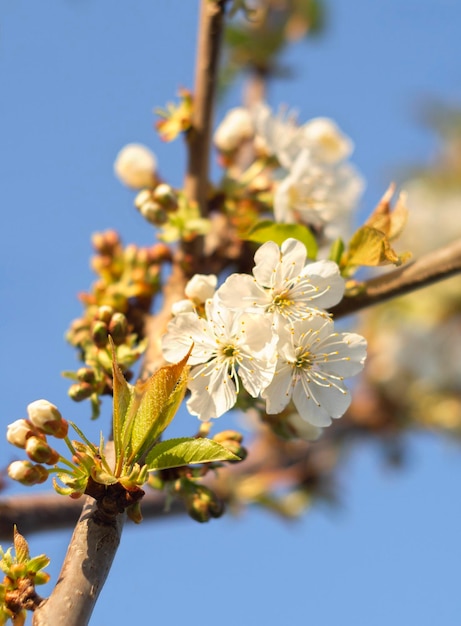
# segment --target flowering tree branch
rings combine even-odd
[[[404,295],[461,273],[461,241],[457,240],[451,244],[428,254],[396,270],[364,282],[361,286],[360,292],[349,297],[344,297],[342,301],[330,310],[335,318],[346,316],[395,297]]]
[[[188,162],[185,183],[185,192],[189,200],[198,202],[202,216],[207,214],[207,206],[206,202],[208,186],[209,149],[213,116],[213,108],[218,69],[219,54],[222,34],[225,5],[225,0],[214,1],[202,0],[201,4],[196,64],[196,73],[194,91],[194,103],[191,128],[188,134]]]

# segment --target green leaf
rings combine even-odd
[[[240,458],[218,443],[212,440],[204,438],[177,438],[161,442],[154,446],[146,458],[146,464],[149,470],[167,469],[191,464],[206,463],[224,461],[236,461]]]
[[[170,423],[177,411],[186,391],[189,369],[186,364],[191,351],[178,363],[162,367],[145,382],[139,382],[135,385],[133,403],[137,404],[129,443],[130,455],[128,460],[130,464],[141,461],[155,443],[158,438]]]
[[[128,409],[134,394],[134,387],[128,384],[124,377],[118,364],[116,358],[115,348],[112,343],[113,375],[113,433],[116,461],[118,461],[122,455],[123,447],[123,436],[125,420],[127,416]]]
[[[252,227],[248,233],[242,237],[245,240],[253,241],[257,243],[264,243],[268,241],[273,241],[280,246],[287,238],[294,238],[302,242],[306,248],[309,259],[316,259],[318,247],[314,236],[310,230],[305,226],[300,224],[288,224],[276,223],[269,220],[265,220]]]
[[[330,249],[329,260],[333,261],[339,265],[341,260],[341,258],[345,248],[343,240],[341,238],[337,238],[332,244]]]

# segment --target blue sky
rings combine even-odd
[[[185,0],[124,2],[117,0],[0,1],[0,205],[4,217],[0,234],[0,273],[2,369],[2,426],[24,415],[27,403],[42,396],[57,404],[69,419],[85,424],[86,407],[67,400],[67,383],[58,373],[75,366],[75,355],[62,339],[69,322],[81,313],[76,295],[94,280],[88,265],[91,233],[111,227],[120,231],[125,241],[149,244],[153,236],[132,206],[132,194],[116,181],[111,170],[116,152],[128,142],[144,142],[157,152],[162,176],[179,185],[185,168],[182,143],[162,144],[153,131],[153,109],[173,99],[179,86],[192,87],[197,1]],[[335,511],[320,506],[294,524],[287,524],[258,511],[249,511],[239,519],[228,517],[203,526],[186,519],[127,527],[112,573],[91,622],[98,626],[144,621],[196,626],[210,620],[222,624],[300,624],[365,626],[459,624],[461,609],[459,593],[461,508],[456,487],[461,477],[461,456],[455,444],[426,435],[409,438],[409,462],[402,471],[389,470],[375,447],[357,446],[341,470],[342,507]],[[461,105],[460,25],[461,6],[457,0],[357,0],[353,3],[329,0],[329,27],[323,38],[291,47],[283,58],[294,70],[294,79],[275,82],[268,92],[273,106],[285,103],[298,109],[302,120],[321,115],[333,117],[355,142],[354,161],[368,182],[362,208],[370,209],[403,165],[430,162],[436,140],[416,119],[421,106],[429,97]],[[70,535],[68,531],[31,537],[32,551],[48,553],[54,561],[49,571],[56,577]],[[219,105],[217,115],[239,102],[242,84],[237,84]],[[13,452],[1,441],[2,465],[11,460]],[[104,428],[102,421],[89,429]]]

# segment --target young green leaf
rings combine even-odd
[[[264,220],[253,226],[247,234],[241,238],[261,244],[269,241],[273,241],[280,246],[287,238],[294,238],[304,243],[307,250],[308,257],[311,259],[316,259],[318,248],[317,243],[313,234],[306,226],[299,224],[286,224],[276,223],[269,220]]]
[[[227,448],[212,440],[204,438],[177,438],[160,442],[151,449],[146,458],[146,464],[149,470],[168,469],[185,465],[225,461],[238,461],[239,457],[232,453]]]
[[[123,447],[123,439],[124,425],[129,406],[132,400],[134,392],[134,387],[127,383],[118,365],[116,358],[114,345],[112,345],[113,374],[113,433],[115,452],[115,456],[117,460],[120,458]]]
[[[170,423],[177,411],[186,391],[189,369],[186,365],[190,352],[178,363],[165,366],[160,369],[144,382],[138,382],[134,388],[135,398],[139,404],[135,414],[129,443],[130,455],[128,460],[130,464],[141,461],[155,443],[158,438]]]

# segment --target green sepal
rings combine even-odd
[[[146,458],[146,465],[150,471],[155,470],[168,469],[193,464],[227,461],[238,461],[240,458],[218,443],[212,440],[205,438],[177,438],[159,442],[149,453]]]
[[[37,556],[32,558],[28,560],[27,567],[28,571],[36,573],[48,566],[51,560],[44,554]]]
[[[293,238],[300,241],[305,245],[307,252],[309,258],[315,260],[317,256],[318,246],[315,238],[309,228],[301,224],[288,224],[276,223],[269,220],[264,220],[252,227],[246,234],[242,236],[242,239],[251,241],[262,244],[268,241],[274,241],[278,246],[282,245],[285,240],[289,238]]]

